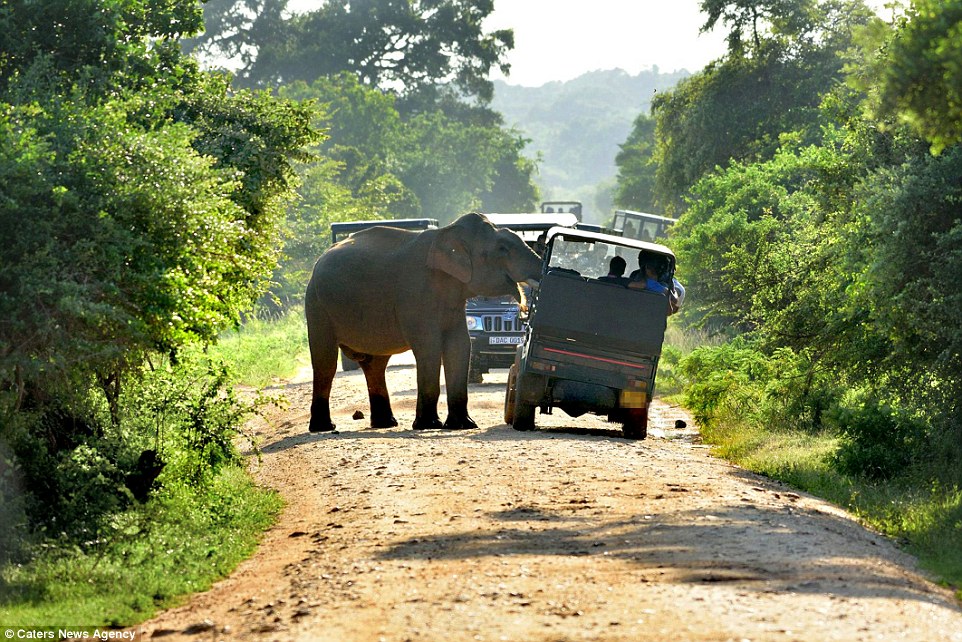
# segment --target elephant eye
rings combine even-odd
[[[506,242],[502,241],[498,243],[497,252],[500,255],[506,255],[510,253],[510,248]]]

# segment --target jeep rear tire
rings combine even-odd
[[[537,377],[517,375],[515,386],[515,400],[512,424],[515,430],[522,431],[529,431],[535,428],[534,416],[537,404],[524,400],[529,392],[532,385],[532,378],[537,379]]]
[[[647,406],[643,408],[624,409],[623,434],[626,439],[640,440],[647,438],[648,412]]]
[[[515,430],[520,431],[529,431],[534,429],[534,416],[535,408],[534,404],[529,403],[516,400],[513,416],[513,421],[512,425]]]
[[[516,393],[517,369],[517,365],[513,364],[509,369],[505,396],[504,411],[504,422],[508,425],[512,425],[514,421],[514,417]]]

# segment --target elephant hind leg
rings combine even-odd
[[[371,416],[371,428],[385,428],[396,427],[398,423],[393,414],[386,382],[386,369],[390,356],[366,355],[360,355],[356,357],[366,377],[369,395]]]
[[[313,373],[313,386],[309,432],[325,432],[334,430],[335,426],[330,417],[329,399],[333,380],[336,374],[338,353],[333,331],[317,303],[308,297],[306,304],[307,326]]]

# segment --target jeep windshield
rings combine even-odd
[[[608,275],[612,257],[621,256],[627,264],[624,276],[628,276],[639,267],[639,257],[650,256],[660,257],[664,272],[658,276],[660,280],[670,283],[675,270],[675,257],[671,250],[663,245],[580,230],[561,228],[552,228],[548,233],[547,270],[558,269],[576,272],[585,278],[594,279]]]

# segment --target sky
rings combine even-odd
[[[492,75],[514,85],[538,86],[551,81],[567,81],[589,71],[620,68],[633,75],[656,66],[664,73],[684,69],[694,72],[725,53],[724,33],[698,34],[705,20],[698,8],[699,0],[495,0],[495,10],[484,23],[485,31],[504,28],[514,28],[515,47],[507,56],[512,71],[506,79],[499,72]]]
[[[506,57],[512,68],[507,79],[496,69],[491,78],[500,78],[513,85],[539,86],[552,81],[567,81],[590,71],[619,68],[633,75],[656,66],[662,73],[685,69],[693,73],[723,55],[726,49],[723,26],[710,33],[698,34],[706,19],[699,9],[699,0],[494,0],[495,10],[484,23],[485,31],[507,28],[514,29],[515,47]],[[297,11],[310,10],[323,4],[323,0],[289,0],[288,8]],[[890,0],[868,0],[867,5],[878,7]]]

